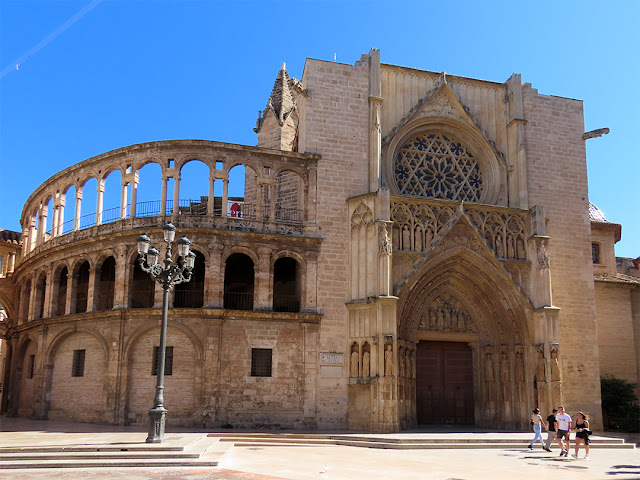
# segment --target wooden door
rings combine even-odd
[[[417,420],[418,424],[473,424],[473,378],[471,349],[466,343],[458,342],[443,342],[421,341],[417,344],[416,367],[416,388]]]

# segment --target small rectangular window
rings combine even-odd
[[[85,352],[87,352],[83,349],[81,350],[74,350],[72,368],[72,377],[84,377]]]
[[[29,355],[29,360],[27,374],[27,378],[31,379],[34,378],[35,374],[35,355]]]
[[[252,350],[251,372],[251,376],[266,377],[272,377],[272,349],[254,348]]]
[[[596,243],[592,243],[592,262],[595,264],[600,264],[600,245]]]
[[[172,375],[173,359],[173,346],[167,346],[165,352],[165,367],[164,376]],[[157,377],[159,360],[159,355],[160,351],[158,346],[154,346],[153,354],[152,375]]]
[[[174,166],[174,159],[168,159],[168,166],[169,168],[173,168]]]

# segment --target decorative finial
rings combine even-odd
[[[286,63],[284,62],[283,61],[281,70],[286,70]]]

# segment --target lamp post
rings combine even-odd
[[[149,411],[149,432],[146,443],[163,443],[167,411],[163,405],[164,374],[166,350],[166,336],[168,309],[169,292],[177,284],[190,281],[195,261],[195,254],[190,251],[190,242],[185,235],[177,241],[178,256],[175,263],[172,259],[172,245],[175,237],[176,227],[170,223],[163,226],[164,241],[166,242],[166,252],[163,265],[158,263],[160,252],[154,248],[150,248],[151,239],[145,234],[136,238],[139,256],[139,263],[142,270],[150,274],[151,278],[159,283],[163,289],[163,304],[160,337],[160,343],[158,351],[157,378],[156,389],[153,408]]]

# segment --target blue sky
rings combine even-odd
[[[352,64],[372,47],[381,48],[382,62],[501,82],[516,72],[541,93],[584,100],[585,130],[609,126],[611,134],[587,142],[590,200],[601,208],[609,220],[623,224],[622,240],[617,246],[617,255],[633,257],[640,255],[640,230],[638,184],[640,165],[636,139],[640,130],[640,95],[637,82],[640,77],[640,2],[601,2],[589,1],[519,2],[436,1],[405,2],[342,1],[254,2],[104,0],[60,1],[0,0],[0,190],[2,197],[0,228],[20,230],[19,219],[23,204],[36,187],[56,172],[94,155],[131,144],[164,139],[195,138],[253,145],[258,141],[253,130],[258,110],[264,108],[280,64],[284,61],[291,75],[300,78],[306,56]],[[207,193],[196,185],[199,171],[193,166],[191,196]],[[118,205],[118,196],[105,199],[105,208]],[[88,6],[93,7],[74,23],[68,21]],[[154,200],[157,194],[141,192],[143,199]]]

